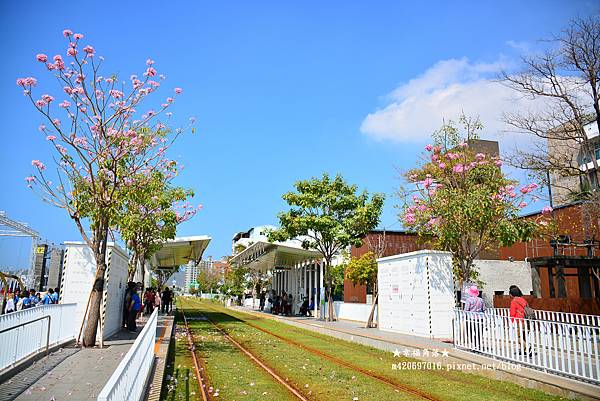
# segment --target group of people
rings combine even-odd
[[[157,289],[151,287],[145,290],[144,296],[144,300],[145,314],[152,314],[155,308],[159,309],[163,313],[170,313],[172,309],[173,296],[173,292],[167,287],[161,292]]]
[[[528,316],[530,307],[527,302],[523,297],[523,294],[519,287],[515,285],[511,285],[509,288],[509,294],[511,298],[511,302],[509,310],[509,316],[512,322],[519,319],[531,318]],[[480,297],[480,292],[477,286],[470,286],[467,291],[468,297],[465,301],[464,307],[464,311],[482,313],[486,310],[484,299]]]
[[[168,286],[161,292],[157,289],[151,287],[146,289],[143,296],[143,303],[138,290],[142,288],[142,283],[129,282],[125,294],[123,316],[123,327],[126,327],[132,333],[137,331],[137,326],[136,321],[144,312],[144,306],[146,314],[151,314],[156,307],[163,313],[171,314],[174,297],[173,291]]]
[[[49,288],[43,295],[34,289],[22,289],[24,290],[17,289],[13,292],[7,294],[4,307],[4,313],[9,313],[42,305],[57,304],[59,300],[59,288]]]
[[[259,296],[260,306],[260,310],[264,311],[266,300],[270,305],[270,309],[272,314],[288,316],[292,314],[293,298],[291,294],[288,294],[284,291],[279,295],[272,289],[267,300],[267,294],[263,290]]]
[[[509,294],[511,298],[511,302],[509,310],[509,316],[511,323],[517,323],[526,327],[527,323],[527,319],[535,319],[535,313],[523,296],[521,289],[515,285],[509,286]],[[481,324],[481,316],[478,317],[477,313],[484,313],[486,308],[484,300],[480,296],[480,292],[477,286],[471,286],[467,291],[469,297],[465,300],[464,307],[464,311],[476,313],[468,317],[476,324]],[[519,343],[520,352],[529,353],[532,351],[527,351],[527,340],[525,334],[520,330],[518,330],[519,334],[517,338]],[[474,330],[472,334],[472,341],[478,349],[481,345],[480,341],[479,330]]]

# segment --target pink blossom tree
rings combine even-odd
[[[449,251],[453,254],[455,278],[461,284],[478,278],[474,262],[481,252],[498,245],[509,246],[516,242],[530,240],[536,233],[539,222],[529,219],[520,219],[519,212],[531,201],[535,200],[533,193],[539,187],[534,183],[519,187],[516,181],[508,179],[501,170],[502,161],[497,157],[477,152],[470,147],[452,122],[443,126],[436,136],[436,144],[426,146],[426,158],[422,165],[408,172],[406,176],[412,188],[402,193],[406,200],[401,216],[405,226],[414,231],[436,248]],[[481,128],[481,123],[461,117],[461,121],[467,132],[466,137],[470,140],[477,138],[476,132]]]
[[[164,77],[158,74],[153,61],[148,59],[141,76],[131,75],[127,83],[114,74],[103,76],[100,71],[103,60],[90,45],[83,45],[83,35],[64,29],[63,34],[67,43],[66,56],[58,54],[51,58],[44,54],[37,54],[36,59],[58,81],[62,94],[34,96],[37,79],[30,77],[17,79],[17,85],[21,86],[25,95],[46,120],[39,128],[53,150],[52,158],[54,167],[51,172],[41,160],[32,160],[35,173],[26,178],[29,186],[40,194],[44,200],[65,210],[76,225],[83,239],[93,252],[97,268],[89,302],[86,327],[83,337],[83,346],[94,346],[106,271],[106,253],[109,233],[125,203],[129,188],[135,187],[137,179],[158,170],[170,176],[177,172],[177,162],[166,157],[166,151],[180,134],[182,129],[172,131],[166,128],[166,120],[172,115],[167,111],[174,101],[174,97],[183,91],[179,88],[175,88],[173,97],[168,97],[156,108],[148,107],[142,111],[146,98],[160,87]]]

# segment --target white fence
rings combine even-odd
[[[536,319],[541,320],[554,322],[600,327],[600,316],[596,315],[592,315],[572,313],[541,310],[535,310]],[[485,313],[495,315],[507,317],[509,316],[509,308],[488,308]]]
[[[145,392],[148,379],[150,373],[154,362],[154,351],[156,336],[158,309],[155,309],[148,320],[132,346],[122,360],[98,396],[97,401],[137,401],[141,400]]]
[[[75,304],[61,304],[59,305],[45,305],[7,314],[0,315],[0,370],[13,366],[21,360],[39,352],[45,351],[47,346],[51,347],[75,339]]]
[[[599,327],[538,320],[516,319],[512,321],[510,317],[455,310],[454,327],[454,343],[456,347],[487,354],[495,358],[504,359],[541,369],[545,371],[562,374],[578,379],[600,384],[600,359],[599,352],[600,346]]]

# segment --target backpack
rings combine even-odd
[[[528,305],[530,304],[526,304],[524,307],[524,318],[527,319],[532,320],[536,320],[536,317],[535,310]]]

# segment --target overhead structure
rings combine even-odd
[[[27,237],[31,238],[30,264],[27,285],[29,285],[34,273],[35,265],[35,252],[39,237],[39,233],[31,228],[26,223],[15,221],[8,217],[4,211],[0,211],[0,237]]]
[[[172,240],[168,240],[162,247],[162,248],[153,255],[150,261],[151,268],[155,270],[173,270],[192,261],[196,264],[202,259],[203,254],[211,240],[211,237],[204,235],[199,236],[177,237]]]
[[[319,314],[321,301],[324,300],[323,269],[323,255],[316,250],[304,249],[300,240],[290,240],[285,242],[275,242],[259,241],[255,242],[236,255],[230,260],[230,264],[238,266],[245,266],[255,273],[263,274],[270,278],[270,290],[279,295],[285,293],[292,296],[292,313],[297,312],[300,304],[306,300],[314,317]]]
[[[301,247],[299,241],[289,241],[282,243],[274,243],[259,241],[251,245],[243,251],[233,257],[229,263],[240,266],[245,265],[249,268],[264,273],[275,268],[278,269],[291,269],[303,262],[321,259],[322,256],[320,252],[313,250],[308,250]]]

